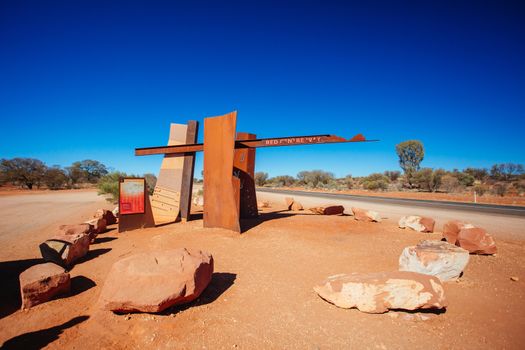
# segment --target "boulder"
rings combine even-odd
[[[286,197],[285,200],[287,210],[291,210],[292,208],[292,206],[294,202],[294,198],[290,197]]]
[[[326,205],[324,206],[317,207],[311,208],[309,208],[309,210],[316,214],[325,215],[339,215],[343,214],[344,210],[345,210],[343,206],[339,205]]]
[[[410,271],[435,276],[439,278],[443,282],[457,279],[461,274],[468,263],[469,259],[469,252],[464,249],[443,241],[431,240],[423,240],[415,246],[406,247],[403,251],[399,259],[399,271]]]
[[[95,234],[93,238],[92,236],[92,241],[96,236],[97,235],[103,233],[107,230],[107,227],[106,220],[102,218],[94,218],[84,222],[87,224],[89,224],[93,226]]]
[[[112,211],[111,211],[104,209],[98,209],[93,218],[103,219],[106,221],[106,225],[110,225],[118,223],[117,222],[116,218]]]
[[[398,226],[403,229],[407,227],[418,232],[430,232],[430,233],[434,231],[435,221],[434,219],[428,217],[412,216],[404,216],[398,221]]]
[[[197,250],[188,250],[183,248],[166,251],[136,254],[117,261],[112,267],[108,275],[101,293],[100,299],[103,309],[119,312],[160,312],[169,307],[180,304],[187,303],[197,298],[207,286],[211,280],[214,266],[213,258],[210,254]]]
[[[443,229],[443,236],[447,242],[451,243],[452,244],[456,244],[457,242],[457,238],[461,229],[466,228],[474,228],[474,226],[473,225],[469,223],[465,223],[457,220],[452,220],[444,224]]]
[[[52,262],[65,267],[72,265],[78,259],[86,255],[89,250],[90,239],[89,235],[81,234],[77,234],[75,235],[57,235],[47,240],[39,246],[43,258],[47,261]]]
[[[295,211],[299,211],[303,210],[303,207],[301,203],[296,201],[294,201],[291,207],[291,210]]]
[[[89,236],[91,240],[94,240],[97,234],[95,230],[93,225],[87,223],[84,223],[80,224],[72,224],[60,225],[59,228],[59,235],[71,235],[84,234]]]
[[[456,245],[457,245],[473,254],[495,254],[497,251],[496,243],[492,236],[487,233],[484,229],[476,227],[468,228],[463,227],[460,231],[458,235]]]
[[[376,222],[380,222],[381,220],[379,213],[374,211],[362,209],[360,208],[352,207],[351,209],[354,215],[354,219],[359,221]]]
[[[445,308],[447,304],[442,283],[437,277],[411,272],[398,271],[394,272],[362,273],[341,274],[329,277],[313,289],[323,299],[341,308],[358,308],[361,312],[374,313],[383,313],[391,309],[417,310],[422,309],[438,309]]]
[[[70,275],[61,267],[52,263],[44,263],[42,264],[34,265],[20,274],[19,278],[22,303],[22,309],[27,309],[50,300],[54,297],[61,294],[66,294],[70,292]]]

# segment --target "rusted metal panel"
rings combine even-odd
[[[193,183],[195,160],[195,153],[189,153],[184,156],[184,161],[182,177],[181,193],[180,206],[181,218],[184,222],[190,220],[191,212],[191,206]],[[197,142],[198,132],[198,122],[193,120],[187,122],[186,144],[193,144]]]
[[[239,214],[239,191],[240,183],[239,179],[233,176],[236,118],[236,111],[219,117],[205,118],[204,125],[204,227],[213,228],[213,227],[229,229],[236,232],[240,232]]]
[[[313,144],[336,143],[372,142],[379,141],[377,140],[366,140],[362,134],[358,134],[350,139],[346,139],[335,135],[321,135],[299,136],[288,137],[270,138],[239,141],[235,141],[235,149],[244,148],[275,147],[283,146],[306,145]],[[197,152],[205,150],[203,144],[199,144],[175,146],[166,146],[142,148],[135,148],[135,155],[138,156],[160,154],[182,154],[192,152]]]
[[[240,196],[239,200],[240,216],[242,218],[254,218],[258,216],[258,211],[254,178],[255,164],[255,158],[256,152],[255,148],[240,148],[235,149],[234,158],[234,175],[240,180]],[[236,139],[237,141],[246,140],[251,140],[256,139],[256,135],[242,132],[238,132]]]

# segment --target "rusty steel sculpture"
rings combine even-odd
[[[255,165],[255,148],[268,147],[334,143],[363,142],[369,142],[378,140],[366,140],[364,136],[359,134],[349,139],[333,135],[319,135],[257,139],[255,134],[236,132],[236,111],[221,116],[204,118],[204,143],[196,143],[197,125],[195,121],[189,121],[188,135],[185,144],[172,145],[156,147],[136,148],[135,155],[140,156],[161,154],[171,157],[185,157],[184,163],[181,175],[180,212],[182,219],[190,220],[190,212],[193,174],[194,170],[194,153],[204,151],[204,227],[213,228],[224,228],[241,233],[240,218],[256,218],[258,214],[254,177]]]

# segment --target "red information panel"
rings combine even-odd
[[[145,211],[145,178],[124,178],[120,180],[119,187],[119,215],[136,214],[143,214]]]

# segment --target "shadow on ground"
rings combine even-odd
[[[117,239],[117,237],[97,237],[93,243],[91,244],[97,244],[110,242]]]
[[[58,339],[63,330],[70,328],[87,320],[90,316],[78,316],[60,325],[37,331],[25,333],[8,340],[2,345],[2,349],[23,349],[27,350],[32,349],[40,349]]]
[[[265,213],[259,213],[259,216],[257,218],[247,219],[240,219],[241,228],[241,232],[243,233],[263,223],[264,222],[279,219],[285,218],[298,215],[315,215],[308,212],[305,213],[291,212],[288,210],[282,210],[280,211],[276,211]]]
[[[168,315],[180,312],[192,307],[204,305],[214,302],[217,299],[227,290],[233,285],[237,275],[233,273],[217,272],[213,273],[211,282],[208,286],[196,300],[187,304],[172,307],[165,310],[160,314],[164,315]]]
[[[99,248],[97,249],[89,250],[87,254],[83,257],[78,260],[75,264],[79,264],[82,263],[92,260],[102,255],[107,253],[113,249],[111,248]]]
[[[3,318],[19,310],[21,306],[21,301],[19,279],[19,274],[34,265],[40,264],[46,262],[42,259],[24,259],[26,260],[5,261],[0,263],[0,281],[2,281],[2,285],[0,289],[0,318]]]

